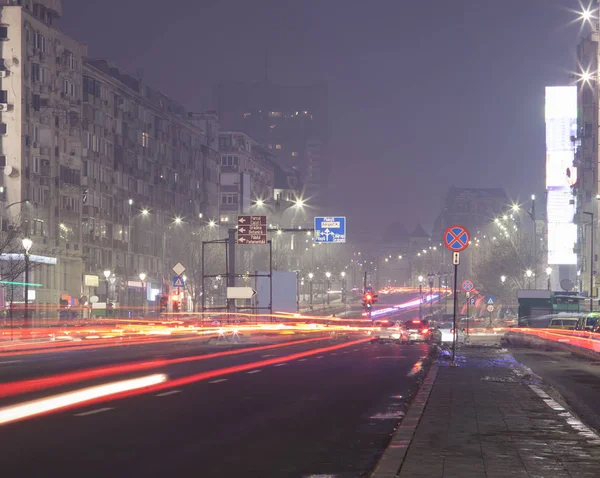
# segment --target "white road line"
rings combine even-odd
[[[337,355],[337,352],[334,352],[329,355]]]
[[[360,350],[357,348],[356,348],[352,350],[353,352],[358,351]]]
[[[14,360],[10,361],[6,361],[0,362],[0,365],[5,364],[9,364],[22,362],[22,360]]]
[[[347,351],[343,351],[345,352],[341,352],[344,354],[350,353]]]
[[[225,378],[221,379],[219,379],[208,382],[210,383],[219,383],[229,380]]]
[[[285,363],[281,363],[274,365],[277,367],[284,366],[287,364]]]
[[[156,396],[161,397],[167,396],[179,393],[182,391],[180,390],[172,390],[170,391],[164,392],[156,395]]]
[[[278,355],[270,354],[267,354],[265,355],[260,356],[263,358],[273,357],[275,357]]]
[[[113,409],[115,408],[110,408],[106,407],[108,408],[102,408],[86,412],[76,414],[73,416],[86,416],[100,413],[108,411]]]
[[[258,369],[256,370],[249,371],[246,373],[250,374],[253,374],[261,372],[263,370]]]
[[[324,358],[324,356],[317,356],[316,359],[320,359]]]
[[[305,358],[301,358],[303,359],[298,359],[298,361],[303,362],[301,361],[305,361],[308,359]]]

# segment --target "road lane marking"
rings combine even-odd
[[[329,355],[337,355],[337,352],[334,352]]]
[[[260,356],[263,358],[273,357],[275,357],[278,355],[272,354],[267,354],[265,355]]]
[[[23,361],[21,360],[13,360],[9,361],[6,361],[0,362],[0,365],[7,364],[18,363]]]
[[[357,348],[356,348],[352,350],[353,352],[358,351],[360,350]]]
[[[213,384],[223,382],[229,380],[225,378],[221,379],[219,379],[208,382]]]
[[[285,363],[282,363],[274,365],[277,367],[284,366],[287,364]]]
[[[303,361],[306,361],[307,359],[306,358],[302,358],[302,359],[297,360],[301,362]]]
[[[106,407],[104,408],[102,408],[86,412],[76,414],[73,416],[86,416],[100,413],[108,411],[113,409],[115,408]]]
[[[321,355],[322,356],[317,356],[316,359],[321,359],[325,357]]]
[[[170,391],[161,393],[156,395],[156,396],[161,397],[167,396],[179,393],[182,391],[180,390],[172,390]]]
[[[344,351],[344,352],[341,353],[343,354],[348,354],[349,352],[348,351]]]
[[[253,374],[261,372],[263,370],[258,369],[256,370],[249,371],[246,373],[250,374]]]

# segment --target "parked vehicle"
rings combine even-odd
[[[440,344],[449,343],[453,343],[453,323],[449,322],[445,323],[442,323],[437,326],[437,328],[432,331],[432,341]],[[465,332],[459,328],[457,332],[457,343],[465,343]]]

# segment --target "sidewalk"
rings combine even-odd
[[[535,477],[561,478],[566,477],[597,477],[600,460],[600,438],[545,393],[546,386],[528,369],[514,360],[506,349],[487,347],[465,347],[458,352],[457,366],[453,367],[443,358],[431,368],[426,380],[372,477],[480,478]]]

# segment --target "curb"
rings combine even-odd
[[[384,452],[370,478],[394,478],[398,476],[420,420],[432,390],[433,385],[437,376],[439,365],[435,362],[431,367],[425,378],[423,383],[419,389],[415,398],[409,407],[408,412],[402,420],[390,443]]]

